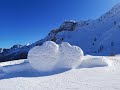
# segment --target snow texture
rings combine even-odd
[[[3,75],[2,76],[0,72],[0,90],[120,90],[120,56],[117,56],[113,57],[106,57],[111,63],[112,61],[112,66],[108,67],[109,66],[103,67],[85,68],[81,68],[64,71],[60,72],[59,69],[57,73],[53,71],[52,73],[42,72],[38,72],[31,67],[29,62],[27,61],[29,60],[19,60],[7,62],[4,62],[0,63],[4,70],[5,71]],[[95,56],[85,56],[83,61],[85,61],[87,59],[93,61],[90,59],[97,58],[96,56]]]
[[[4,70],[2,66],[0,66],[0,76],[3,76],[4,74]]]
[[[56,66],[59,66],[61,68],[75,68],[79,65],[80,65],[83,59],[82,60],[83,56],[83,52],[82,49],[76,46],[72,46],[68,43],[67,42],[63,42],[59,47],[60,47],[60,52],[59,57],[60,55],[59,60],[60,58],[59,63],[60,64]]]
[[[0,65],[0,73],[3,72],[3,69]]]
[[[107,66],[111,66],[111,64],[109,60],[105,57],[101,57],[97,56],[96,57],[90,56],[88,56],[89,58],[84,59],[82,63],[80,64],[80,68],[87,68],[100,67]]]
[[[39,71],[52,71],[59,68],[59,69],[68,68],[68,69],[75,68],[82,62],[83,53],[82,49],[76,46],[72,46],[68,43],[64,42],[60,45],[58,45],[55,43],[51,41],[49,41],[45,42],[42,46],[37,46],[31,49],[28,54],[28,59],[30,63],[33,68]]]
[[[55,63],[56,65],[58,58],[57,60],[58,56],[58,50],[59,48],[57,44],[51,41],[47,41],[49,42],[45,42],[42,46],[37,46],[31,49],[28,54],[28,59],[32,67],[36,69],[36,70],[43,71],[50,71],[54,69]]]

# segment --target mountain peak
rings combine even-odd
[[[118,3],[112,8],[120,8],[120,3]]]
[[[108,11],[108,12],[103,15],[97,20],[102,21],[112,20],[116,18],[116,19],[120,18],[119,15],[120,17],[120,3],[119,3],[114,6],[113,7],[113,8]]]

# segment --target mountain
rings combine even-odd
[[[80,22],[69,20],[71,21],[66,21],[57,29],[52,30],[45,38],[34,43],[23,46],[21,45],[15,45],[11,48],[9,49],[5,49],[1,48],[0,51],[0,59],[1,63],[3,61],[19,59],[27,58],[27,54],[29,50],[33,47],[38,45],[42,45],[45,41],[53,41],[59,44],[59,43],[64,42],[69,42],[70,44],[80,46],[83,50],[85,54],[98,55],[111,55],[120,54],[120,17],[120,3],[116,5],[112,8],[112,9],[103,15],[99,18],[95,20],[79,21]]]

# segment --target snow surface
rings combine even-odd
[[[50,71],[54,69],[55,64],[56,64],[58,59],[56,58],[58,58],[59,46],[55,43],[51,41],[47,41],[49,42],[45,42],[42,46],[37,46],[31,49],[28,54],[28,59],[32,67],[36,69],[36,70],[43,71]]]
[[[4,67],[0,66],[0,76],[4,74],[3,68]]]
[[[57,67],[62,68],[75,68],[79,65],[80,65],[83,59],[84,54],[83,53],[82,49],[81,48],[76,46],[72,46],[68,43],[66,42],[62,42],[62,44],[60,44],[59,49],[60,54],[59,55],[59,60],[57,64]]]
[[[120,56],[116,56],[114,57],[104,57],[112,63],[112,65],[110,66],[104,66],[98,67],[94,66],[93,68],[81,68],[68,70],[66,69],[60,71],[56,71],[48,73],[38,72],[33,69],[29,63],[28,60],[23,60],[15,61],[0,63],[0,64],[4,70],[4,75],[0,75],[0,90],[120,90]],[[97,57],[91,56],[85,56],[83,61],[94,58],[96,58]]]
[[[31,49],[28,54],[28,59],[32,67],[39,71],[52,71],[58,68],[60,69],[63,68],[69,68],[67,69],[76,68],[82,61],[83,53],[82,49],[76,46],[71,46],[69,43],[65,42],[61,43],[63,44],[58,45],[55,43],[51,41],[49,41],[45,42],[42,46],[37,46]]]
[[[94,57],[90,56],[87,56],[88,58],[84,59],[82,63],[81,63],[79,67],[84,68],[88,68],[97,67],[110,66],[111,66],[111,64],[109,60],[105,57],[95,56],[97,57],[92,56]],[[91,58],[89,58],[89,57],[90,57]]]

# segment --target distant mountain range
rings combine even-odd
[[[112,8],[112,9],[103,15],[99,18],[95,20],[81,21],[78,22],[70,20],[71,21],[66,21],[57,29],[52,30],[45,38],[38,41],[34,43],[22,46],[23,45],[15,45],[9,49],[1,48],[0,49],[0,62],[12,60],[21,59],[27,58],[28,51],[33,47],[36,46],[41,45],[46,41],[53,41],[59,44],[59,43],[64,42],[69,42],[70,44],[80,46],[83,50],[85,54],[98,55],[111,55],[120,54],[120,3],[116,5]]]

